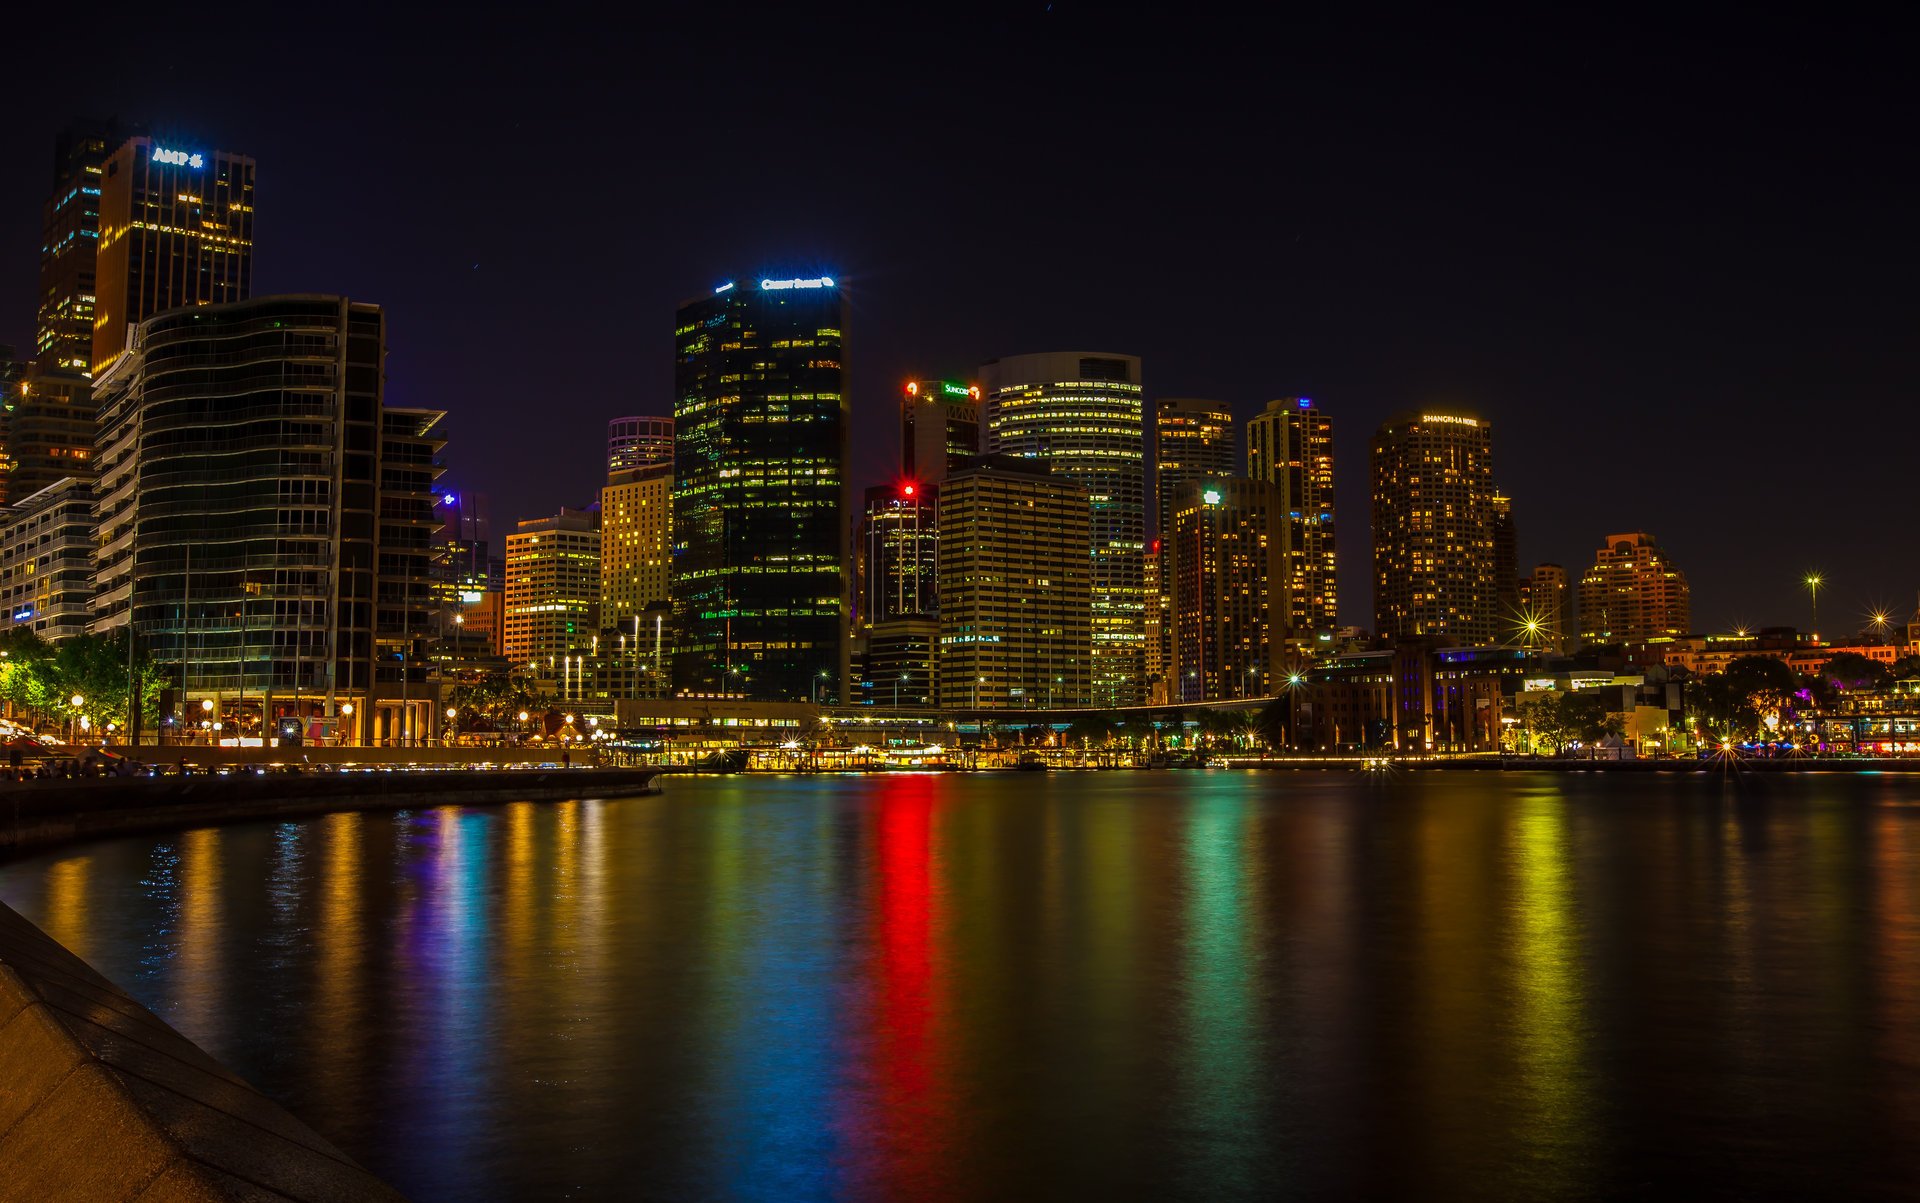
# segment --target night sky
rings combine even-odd
[[[1497,482],[1514,496],[1523,564],[1556,559],[1577,575],[1608,532],[1650,529],[1692,579],[1696,629],[1808,621],[1803,572],[1823,569],[1822,629],[1843,634],[1875,603],[1910,614],[1918,587],[1912,454],[1920,427],[1920,265],[1911,74],[1895,29],[1859,22],[1761,26],[1746,12],[1699,24],[1466,23],[1452,14],[1414,24],[1378,8],[1352,27],[1291,18],[1239,25],[1194,6],[1160,6],[1167,22],[1116,19],[1091,4],[987,6],[918,26],[905,14],[798,6],[759,27],[747,8],[710,3],[647,26],[522,5],[518,21],[239,6],[168,21],[89,16],[82,31],[15,22],[0,143],[0,343],[30,344],[41,216],[55,131],[88,112],[146,124],[158,135],[258,158],[255,292],[340,291],[389,311],[389,401],[449,409],[449,484],[491,493],[496,526],[590,500],[601,481],[605,420],[626,413],[670,413],[673,307],[735,276],[832,273],[849,296],[856,486],[892,477],[897,384],[911,375],[964,375],[999,354],[1072,349],[1140,354],[1149,395],[1221,397],[1246,416],[1274,396],[1308,394],[1336,419],[1343,621],[1371,626],[1365,442],[1389,412],[1436,401],[1470,405],[1494,421]],[[98,49],[91,71],[60,45]]]

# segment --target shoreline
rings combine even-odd
[[[444,804],[489,805],[520,801],[562,801],[573,798],[630,796],[658,792],[659,769],[585,768],[544,770],[445,769],[417,772],[395,772],[60,779],[12,783],[0,792],[0,860],[71,842],[215,823],[306,817],[340,811],[389,811]]]

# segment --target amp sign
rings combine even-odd
[[[201,169],[204,165],[204,159],[202,154],[169,149],[155,146],[151,155],[151,161],[176,166],[182,166],[194,169]]]

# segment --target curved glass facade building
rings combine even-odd
[[[95,384],[101,407],[96,505],[95,631],[117,630],[131,617],[139,644],[166,666],[170,720],[198,726],[204,714],[224,719],[226,737],[284,734],[289,721],[309,735],[331,728],[346,743],[424,738],[434,727],[422,641],[428,634],[439,439],[440,412],[383,406],[384,315],[378,306],[327,296],[286,296],[173,310],[139,324],[129,353]]]
[[[825,277],[732,282],[679,308],[676,321],[675,437],[670,594],[676,632],[673,685],[680,693],[777,701],[844,700],[848,695],[844,638],[850,599],[844,465],[849,431],[844,359],[845,306],[836,281]]]
[[[986,393],[987,450],[991,453],[1047,460],[1053,473],[1086,489],[1091,507],[1092,704],[1103,707],[1145,703],[1147,699],[1147,599],[1144,576],[1147,516],[1147,477],[1140,358],[1091,351],[1013,355],[982,366],[980,374]]]

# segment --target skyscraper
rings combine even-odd
[[[1013,356],[994,361],[980,369],[987,397],[987,450],[992,453],[1045,460],[1055,474],[1086,489],[1091,507],[1093,704],[1103,706],[1138,704],[1146,700],[1146,606],[1144,562],[1146,546],[1147,482],[1140,360],[1136,357],[1081,351]]]
[[[1271,695],[1283,641],[1275,628],[1284,625],[1283,591],[1285,520],[1277,484],[1241,478],[1221,478],[1183,484],[1174,499],[1169,533],[1163,541],[1170,584],[1173,629],[1172,696],[1185,703]]]
[[[980,386],[947,381],[917,380],[905,384],[902,401],[902,471],[908,480],[927,485],[937,485],[949,471],[963,465],[980,453]]]
[[[84,123],[63,131],[56,142],[51,192],[44,206],[34,364],[41,372],[64,371],[85,374],[91,372],[94,331],[97,253],[104,164],[110,151],[121,143],[110,123]]]
[[[671,590],[675,626],[674,685],[679,691],[781,701],[845,697],[848,593],[845,465],[849,417],[843,349],[846,308],[835,280],[824,276],[730,283],[679,308],[676,320],[674,555]]]
[[[503,651],[514,667],[530,666],[536,675],[549,680],[572,676],[562,659],[587,653],[600,630],[598,612],[601,593],[601,535],[593,513],[565,508],[550,517],[522,520],[506,537],[506,576]]]
[[[1282,637],[1301,639],[1335,630],[1338,620],[1332,423],[1308,398],[1290,397],[1272,401],[1248,423],[1248,477],[1273,483],[1279,488],[1278,506],[1286,516],[1285,530],[1280,533],[1286,565],[1284,576],[1284,625],[1276,614],[1275,627]]]
[[[622,472],[661,464],[672,465],[674,453],[674,419],[662,417],[629,416],[612,419],[608,424],[608,449],[607,458],[609,479]]]
[[[1163,539],[1170,527],[1174,503],[1184,485],[1202,480],[1227,478],[1238,474],[1237,432],[1230,408],[1222,402],[1185,398],[1156,399],[1153,420],[1157,507],[1157,531]]]
[[[1635,642],[1659,636],[1682,636],[1691,630],[1690,593],[1685,575],[1667,559],[1653,537],[1643,531],[1610,535],[1580,582],[1578,596],[1580,642],[1587,645]]]
[[[202,700],[233,729],[251,735],[339,720],[344,740],[420,738],[434,727],[427,663],[417,645],[428,632],[440,411],[387,407],[383,398],[384,315],[377,306],[329,296],[286,296],[163,314],[137,326],[132,350],[94,381],[100,403],[93,631],[106,633],[133,622],[140,645],[166,667],[174,721],[201,721]]]
[[[910,479],[895,485],[875,486],[866,490],[862,521],[864,592],[857,609],[864,626],[896,619],[934,614],[937,610],[938,557],[937,498],[935,488]]]
[[[5,478],[0,480],[0,501],[24,498],[68,477],[91,478],[95,415],[90,378],[78,370],[59,368],[43,371],[35,366],[6,386],[8,390],[4,413],[0,413],[0,443],[5,449]]]
[[[1506,640],[1528,649],[1554,655],[1564,655],[1572,650],[1573,637],[1577,629],[1574,617],[1574,599],[1568,575],[1563,566],[1555,563],[1539,563],[1521,583],[1520,612],[1515,631]]]
[[[646,685],[652,693],[660,680],[658,659],[654,654],[661,614],[669,599],[671,548],[672,464],[660,463],[615,473],[600,494],[601,536],[601,578],[599,620],[602,629],[616,632],[615,648],[623,648],[632,658],[633,673],[617,675],[617,679]]]
[[[1513,642],[1521,623],[1517,531],[1514,520],[1511,498],[1497,490],[1492,497],[1494,570],[1496,590],[1496,639],[1503,643]]]
[[[1458,647],[1498,643],[1490,424],[1475,415],[1439,408],[1398,413],[1378,429],[1371,446],[1375,618],[1377,635],[1392,639],[1426,637]]]
[[[1013,709],[1087,706],[1091,700],[1093,647],[1090,611],[1092,513],[1085,489],[1062,474],[1049,473],[1044,462],[991,456],[950,475],[942,487],[938,693],[942,707]]]
[[[107,157],[102,169],[91,368],[97,377],[124,352],[130,327],[146,318],[178,306],[245,301],[251,294],[251,258],[255,166],[251,157],[230,152],[162,143],[141,135],[125,141]]]

